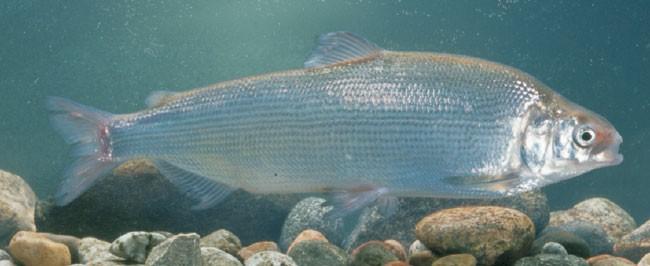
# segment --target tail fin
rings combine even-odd
[[[60,206],[66,205],[79,196],[93,185],[101,178],[119,164],[113,160],[110,136],[109,124],[113,115],[60,97],[48,97],[47,102],[47,108],[51,112],[50,119],[52,125],[63,137],[67,144],[73,144],[72,156],[76,158],[75,162],[66,169],[65,178],[55,196],[56,204]]]

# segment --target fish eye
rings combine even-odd
[[[574,142],[580,146],[582,147],[586,147],[590,145],[594,142],[596,136],[595,132],[591,127],[587,126],[580,126],[574,133]]]

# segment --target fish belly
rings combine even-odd
[[[452,196],[462,192],[443,182],[448,177],[495,175],[516,171],[513,167],[519,153],[512,152],[519,138],[520,124],[527,107],[537,96],[534,90],[524,93],[518,87],[522,82],[519,74],[480,64],[473,64],[431,55],[403,55],[395,54],[361,63],[285,72],[227,82],[185,93],[165,105],[121,117],[112,122],[111,134],[114,156],[124,159],[142,157],[165,161],[183,169],[250,192],[274,193],[315,192],[369,185],[389,188],[399,194],[422,193],[429,195]]]

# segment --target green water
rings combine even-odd
[[[631,212],[641,223],[650,217],[650,163],[650,91],[650,1],[535,1],[515,0],[489,1],[179,1],[28,1],[4,0],[0,5],[0,168],[19,174],[27,180],[41,198],[54,192],[64,168],[69,162],[68,148],[49,125],[43,99],[49,95],[62,96],[115,113],[131,112],[143,108],[147,93],[156,90],[183,90],[216,82],[266,72],[300,67],[320,33],[345,30],[358,33],[388,49],[434,51],[472,55],[515,66],[534,75],[568,98],[607,117],[625,138],[621,150],[626,159],[622,165],[593,172],[546,188],[553,208],[566,208],[585,198],[599,196],[609,198]]]

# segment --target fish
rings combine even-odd
[[[113,114],[58,97],[48,97],[47,102],[51,124],[73,148],[72,153],[76,160],[65,172],[65,178],[55,195],[56,205],[66,205],[82,194],[119,164],[132,159],[147,159],[186,196],[192,199],[196,210],[210,208],[239,188],[252,193],[333,193],[340,209],[350,211],[374,203],[392,204],[397,197],[489,198],[513,195],[571,178],[599,168],[620,164],[624,157],[618,152],[622,138],[613,125],[601,116],[568,100],[534,77],[516,68],[474,57],[442,53],[393,51],[385,49],[353,33],[341,31],[323,34],[302,68],[226,81],[183,92],[158,91],[147,98],[148,108],[135,113]]]

